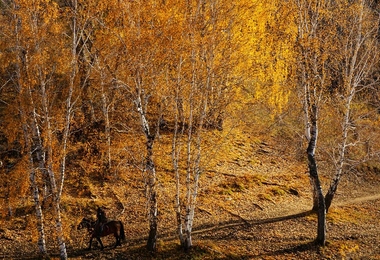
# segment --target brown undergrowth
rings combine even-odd
[[[236,157],[226,156],[233,159],[215,163],[210,160],[210,167],[202,174],[195,218],[193,234],[194,246],[190,252],[182,252],[176,234],[175,216],[173,207],[174,179],[166,164],[158,163],[159,221],[159,236],[158,251],[153,254],[146,251],[145,246],[148,230],[146,219],[145,189],[142,174],[136,170],[122,175],[124,168],[107,178],[94,178],[92,175],[81,171],[91,171],[91,167],[86,167],[86,161],[76,167],[70,174],[62,200],[62,213],[69,259],[380,259],[378,220],[380,216],[380,177],[377,172],[367,170],[360,175],[348,175],[344,177],[328,215],[327,246],[317,247],[313,242],[316,235],[316,216],[310,210],[312,205],[309,180],[304,162],[295,160],[281,151],[275,149],[273,143],[256,140],[252,143],[241,142],[232,146],[241,148],[233,152]],[[38,259],[34,212],[31,200],[24,200],[22,205],[18,206],[12,218],[1,217],[0,222],[0,257],[6,259]],[[120,248],[113,249],[115,240],[112,236],[102,239],[106,247],[103,252],[95,245],[92,251],[86,250],[88,243],[88,236],[85,232],[76,230],[76,226],[84,216],[95,218],[95,211],[98,206],[105,207],[109,218],[124,221],[127,239]],[[54,235],[54,219],[47,209],[45,217],[48,252],[51,258],[57,258],[58,254]],[[328,185],[328,176],[321,174],[324,188]],[[48,209],[49,205],[43,205]]]

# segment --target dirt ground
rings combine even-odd
[[[78,222],[83,216],[83,212],[71,209],[70,218],[65,218],[68,232],[66,242],[69,259],[292,259],[380,259],[380,175],[375,173],[347,176],[342,181],[327,217],[327,245],[321,248],[315,245],[317,218],[310,210],[312,205],[309,181],[305,169],[298,164],[284,163],[281,159],[258,162],[259,158],[253,164],[239,162],[239,167],[231,166],[230,170],[226,165],[202,177],[193,231],[193,247],[190,252],[183,252],[176,237],[173,203],[172,191],[162,188],[160,192],[160,213],[158,251],[153,254],[147,252],[145,248],[147,232],[147,225],[143,206],[138,194],[131,190],[123,188],[126,193],[124,199],[117,195],[123,205],[123,214],[118,216],[125,224],[126,238],[121,247],[113,248],[116,239],[110,236],[102,239],[106,247],[102,252],[95,244],[92,251],[87,250],[88,240],[86,233],[75,229]],[[32,217],[33,211],[31,207],[29,215],[18,216],[12,219],[0,218],[0,259],[39,259],[35,231],[35,223]],[[58,252],[55,245],[54,232],[47,228],[47,242],[50,259],[58,259]],[[108,210],[111,216],[121,208],[109,206]],[[328,177],[321,174],[325,188],[328,183]],[[92,197],[107,192],[107,186]],[[128,185],[128,180],[124,180],[119,186]],[[112,186],[112,191],[116,194],[117,190]],[[72,204],[77,198],[72,197]]]
[[[68,254],[70,259],[380,259],[380,234],[379,230],[380,208],[380,196],[378,187],[373,186],[373,193],[361,192],[360,197],[346,198],[335,203],[328,214],[327,225],[327,244],[324,248],[316,246],[313,241],[316,235],[316,216],[307,210],[290,212],[286,209],[287,215],[281,209],[281,205],[276,204],[277,212],[260,210],[261,214],[257,213],[257,218],[246,219],[237,215],[218,222],[211,222],[205,221],[201,224],[195,225],[193,238],[195,246],[189,253],[182,252],[178,245],[178,241],[173,233],[161,234],[157,253],[153,255],[146,252],[144,234],[127,235],[127,241],[123,243],[123,246],[116,249],[112,248],[115,240],[110,237],[104,240],[106,247],[102,252],[98,247],[91,251],[83,249],[87,246],[87,238],[83,233],[79,234],[75,244],[68,242]],[[38,258],[35,241],[28,240],[28,231],[23,229],[21,221],[19,227],[5,228],[0,228],[0,257],[4,259],[33,259]],[[198,209],[198,217],[210,214]],[[52,258],[58,257],[53,252]]]

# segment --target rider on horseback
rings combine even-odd
[[[105,248],[104,247],[101,238],[109,235],[113,234],[116,240],[115,247],[121,246],[121,241],[125,239],[125,232],[124,227],[122,222],[118,220],[114,220],[108,221],[104,210],[100,206],[97,210],[96,217],[97,217],[96,221],[91,221],[91,219],[83,218],[79,225],[78,225],[77,229],[87,228],[90,233],[89,249],[91,249],[91,245],[94,238],[100,243],[101,249]]]
[[[97,212],[97,219],[96,223],[98,227],[99,237],[102,234],[104,226],[104,224],[108,222],[105,211],[100,207],[98,207]]]

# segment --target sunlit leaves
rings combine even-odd
[[[244,22],[241,27],[236,39],[242,43],[241,51],[244,56],[239,67],[234,69],[238,72],[243,72],[247,75],[244,84],[247,93],[249,93],[248,98],[252,98],[268,102],[275,110],[274,114],[281,111],[288,101],[288,96],[291,91],[291,85],[289,80],[292,74],[293,67],[290,64],[295,60],[294,43],[297,30],[293,19],[294,15],[292,5],[273,2],[254,1],[248,9],[242,13],[240,17]]]

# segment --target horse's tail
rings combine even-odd
[[[125,233],[123,223],[120,221],[119,220],[120,224],[120,238],[123,240],[125,240],[126,236],[125,238]]]

